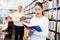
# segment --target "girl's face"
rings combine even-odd
[[[38,15],[38,17],[42,15],[42,13],[43,9],[38,5],[37,5],[33,8],[35,8],[35,13],[37,17]]]

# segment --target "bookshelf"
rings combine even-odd
[[[2,19],[2,23],[1,24],[4,24],[5,23],[5,17],[9,16],[9,12],[8,12],[10,9],[0,9],[0,18],[2,18],[0,20]],[[14,13],[15,11],[17,11],[16,9],[12,9]],[[1,21],[0,22],[1,22]]]

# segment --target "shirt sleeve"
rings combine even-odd
[[[23,22],[24,25],[29,26],[31,25],[28,23]]]
[[[17,13],[15,13],[17,12],[13,13],[12,20],[15,21],[16,21],[16,17]]]

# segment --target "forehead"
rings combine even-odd
[[[37,9],[38,8],[42,8],[38,5],[37,5],[33,8]]]

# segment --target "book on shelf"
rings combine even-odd
[[[52,0],[53,2],[53,7],[56,8],[57,6],[57,0]]]
[[[52,11],[50,10],[48,14],[48,19],[51,19],[52,17]]]
[[[50,28],[48,29],[55,31],[56,23],[57,22],[51,21],[50,22]],[[55,33],[53,32],[49,32],[49,36],[50,40],[53,40],[54,38]]]
[[[41,4],[43,5],[43,9],[46,10],[46,3],[43,3],[45,4]]]
[[[51,19],[51,16],[49,12],[46,12],[46,17],[48,17],[48,19]]]
[[[58,22],[58,31],[60,34],[60,22]]]
[[[49,19],[57,19],[57,11],[56,10],[52,10],[52,12],[50,9],[48,16]]]
[[[58,10],[58,20],[60,20],[60,10]]]
[[[53,1],[49,1],[48,4],[49,2],[49,9],[53,8],[52,3],[53,5]]]
[[[53,19],[57,19],[57,11],[55,10],[53,10]]]
[[[50,11],[45,11],[45,16],[48,17],[49,12]],[[48,19],[49,19],[50,18],[48,18]]]
[[[51,22],[51,28],[50,29],[55,31],[56,26],[56,22],[52,21]]]
[[[47,1],[46,5],[46,9],[49,9],[49,3]]]

